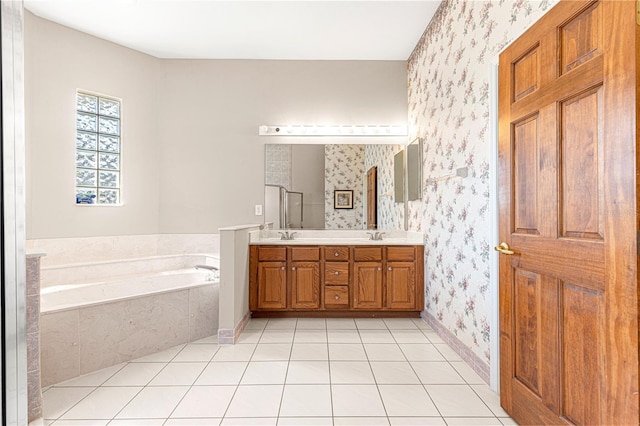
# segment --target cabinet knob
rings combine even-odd
[[[283,270],[284,272],[285,268],[284,266],[280,268],[282,269],[280,270]]]
[[[339,275],[339,272],[337,271],[334,272],[335,275]]]
[[[337,295],[335,295],[335,300],[339,300],[339,296]]]
[[[338,254],[340,253],[336,252],[335,251],[334,256],[338,257],[340,255]]]
[[[381,271],[381,267],[378,267],[377,270],[380,271]]]
[[[296,267],[292,267],[292,270],[295,271],[296,269]]]
[[[392,269],[392,267],[388,267],[388,270],[391,271]]]

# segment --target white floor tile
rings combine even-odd
[[[287,374],[286,381],[287,384],[329,384],[329,361],[290,361]]]
[[[430,343],[426,336],[418,329],[412,330],[391,330],[391,333],[394,339],[397,343]]]
[[[258,343],[263,332],[262,330],[253,331],[251,330],[245,330],[239,337],[236,343],[236,344],[251,343]]]
[[[399,344],[400,348],[406,357],[407,361],[445,361],[445,359],[435,347],[431,344]]]
[[[85,419],[81,420],[64,420],[60,420],[54,421],[51,423],[44,423],[45,425],[50,424],[54,426],[104,426],[109,424],[110,420],[89,420]],[[28,425],[32,426],[33,422]]]
[[[483,384],[481,385],[471,385],[471,387],[480,397],[494,414],[498,417],[509,417],[509,415],[500,405],[500,399],[499,395],[492,391],[488,385]]]
[[[198,341],[190,342],[193,344],[217,344],[218,342],[218,338],[217,334],[215,335],[214,335],[197,340]]]
[[[225,417],[277,417],[281,400],[283,387],[282,385],[259,385],[255,386],[239,386],[232,400]]]
[[[481,418],[465,417],[446,417],[445,420],[447,425],[454,426],[501,426],[503,425],[500,420],[494,417]]]
[[[389,426],[389,420],[385,417],[334,417],[334,425],[337,426]]]
[[[333,421],[332,417],[279,417],[277,425],[280,426],[333,426]]]
[[[422,385],[380,385],[379,390],[388,416],[414,416],[418,417],[439,416],[439,413],[435,406],[424,389]]]
[[[205,385],[238,385],[249,362],[243,361],[245,362],[210,362],[198,378],[195,383],[196,386]]]
[[[129,362],[169,362],[183,349],[185,345],[181,344],[171,348],[155,353],[135,359]]]
[[[182,418],[212,418],[223,417],[232,398],[236,388],[235,386],[194,386],[185,395],[171,415],[171,417]]]
[[[383,319],[371,318],[357,318],[355,320],[357,328],[360,330],[388,329],[388,328]]]
[[[260,343],[292,343],[294,338],[295,331],[287,329],[266,329],[263,333],[260,339]]]
[[[421,318],[413,318],[412,320],[416,326],[420,329],[427,330],[432,330],[428,323],[427,323]]]
[[[115,419],[108,423],[109,426],[163,426],[165,423],[165,419],[131,419],[119,420]]]
[[[294,342],[291,354],[291,360],[328,360],[328,351],[326,343],[296,343]]]
[[[171,362],[209,362],[213,357],[217,351],[219,347],[217,344],[189,344],[181,351],[177,355]]]
[[[57,387],[81,387],[85,386],[92,387],[96,387],[101,385],[111,377],[127,365],[125,362],[117,365],[109,367],[90,373],[77,377],[55,385]]]
[[[359,331],[361,339],[363,343],[381,343],[394,344],[396,343],[394,339],[389,330],[370,330],[366,329]]]
[[[326,327],[326,322],[324,318],[299,318],[297,322],[296,330],[325,330],[327,326]]]
[[[327,331],[328,337],[328,343],[362,343],[359,332],[356,330],[336,330],[330,329]]]
[[[390,417],[389,419],[392,426],[446,426],[444,419],[440,417]]]
[[[333,415],[332,414],[330,385],[285,385],[284,392],[280,412],[280,416],[305,416],[320,417]]]
[[[169,418],[164,424],[164,426],[219,426],[223,418],[212,418],[190,419],[185,419]]]
[[[268,361],[289,360],[292,346],[293,345],[288,343],[286,344],[259,344],[256,348],[252,358],[250,359],[253,361]]]
[[[61,419],[111,419],[128,403],[132,400],[137,393],[141,391],[141,387],[105,387],[97,389],[64,414]]]
[[[43,394],[43,399],[42,403],[43,409],[43,419],[57,419],[68,410],[92,392],[95,388],[83,387],[74,388],[66,387],[61,388],[53,387]]]
[[[376,383],[381,384],[420,384],[420,382],[409,363],[405,361],[406,362],[370,362],[373,371]]]
[[[414,369],[422,384],[465,384],[464,380],[448,362],[440,362],[436,361],[434,362],[410,362]]]
[[[256,344],[237,344],[233,345],[227,345],[221,346],[213,357],[212,361],[249,361],[256,347]]]
[[[332,330],[357,330],[356,324],[354,320],[350,318],[326,318],[327,329]]]
[[[192,385],[205,368],[208,363],[200,362],[189,362],[187,363],[170,363],[159,373],[155,377],[149,384],[149,386],[157,386]]]
[[[115,417],[119,419],[168,418],[171,413],[190,388],[187,386],[171,386],[169,387],[146,387]]]
[[[384,321],[387,327],[391,330],[417,330],[418,328],[414,322],[412,318],[386,318],[382,321]]]
[[[363,344],[369,361],[407,361],[403,353],[400,348],[397,344]]]
[[[330,361],[330,368],[331,384],[371,384],[375,383],[374,377],[368,362],[350,361]]]
[[[300,330],[298,329],[295,334],[294,339],[294,343],[327,343],[327,330]]]
[[[437,343],[433,345],[442,355],[446,360],[451,361],[463,361],[461,357],[450,347],[447,344],[443,343]]]
[[[297,318],[273,318],[268,320],[265,330],[283,329],[294,330],[297,324]]]
[[[337,344],[329,343],[329,357],[331,360],[346,361],[367,361],[367,357],[364,348],[363,344],[359,343],[351,344],[346,343],[344,344]]]
[[[466,362],[462,361],[451,361],[452,366],[462,377],[468,384],[487,384]]]
[[[355,416],[386,416],[386,414],[376,385],[332,385],[332,399],[334,412],[334,416],[338,417]]]
[[[250,319],[248,323],[246,325],[244,329],[245,330],[261,330],[265,328],[269,320],[266,318],[258,318],[254,319]]]
[[[493,414],[482,401],[468,385],[425,385],[425,388],[433,400],[440,413],[444,417],[493,417]]]
[[[129,363],[103,384],[103,386],[145,386],[168,364],[164,363]]]
[[[250,362],[247,367],[240,383],[244,385],[265,385],[269,384],[278,385],[284,384],[287,373],[288,361],[271,361],[269,362]]]
[[[432,344],[446,344],[446,343],[435,331],[431,330],[421,330],[423,333],[428,339]]]
[[[224,418],[220,426],[277,426],[277,418],[273,418]]]

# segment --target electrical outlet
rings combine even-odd
[[[263,206],[261,205],[255,205],[255,215],[257,216],[261,216],[263,213]]]

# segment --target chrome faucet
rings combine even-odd
[[[202,269],[212,271],[218,271],[219,269],[219,268],[214,266],[208,265],[195,265],[195,269],[197,270]]]
[[[369,235],[369,240],[380,241],[383,239],[383,235],[385,235],[385,232],[380,232],[376,231],[375,233],[369,232],[366,233]]]
[[[281,240],[293,240],[295,234],[296,236],[297,232],[293,232],[289,233],[289,231],[284,231],[286,232],[278,232],[281,236]]]

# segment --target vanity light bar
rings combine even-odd
[[[261,125],[259,128],[259,135],[264,136],[355,136],[407,136],[407,127],[394,125],[379,125],[375,126],[365,125],[267,125]]]

